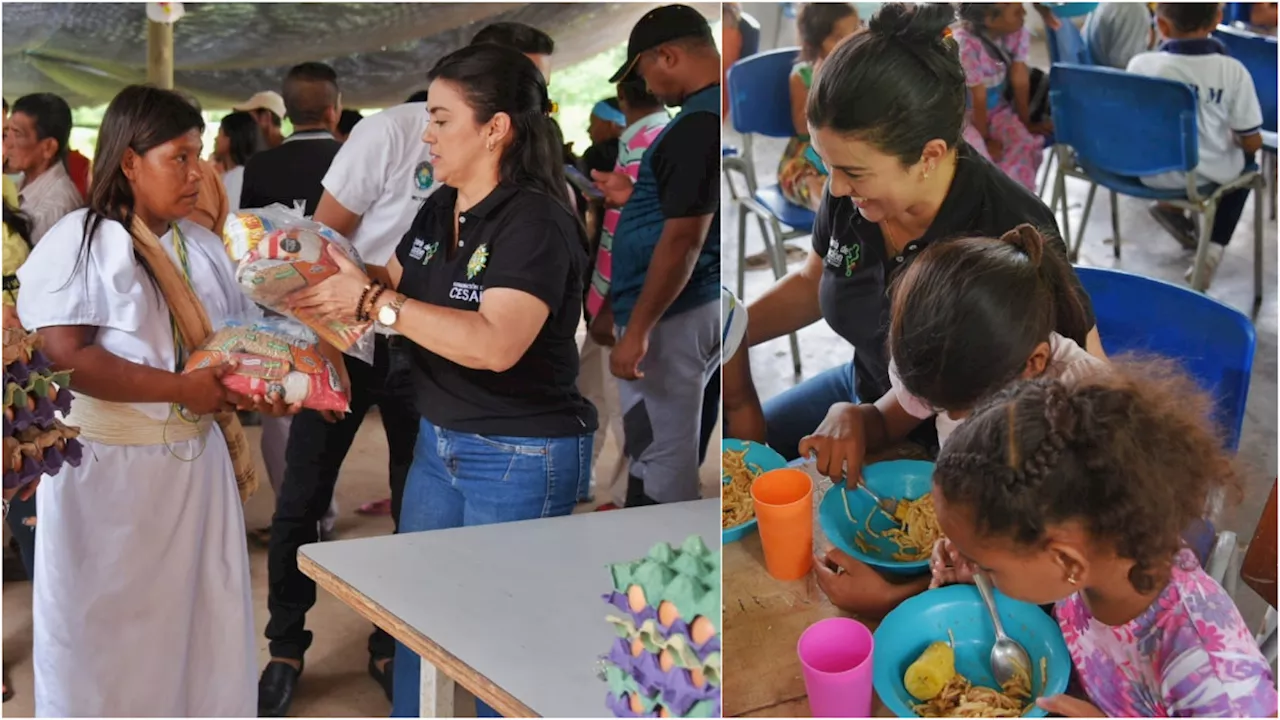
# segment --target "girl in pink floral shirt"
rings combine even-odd
[[[1008,597],[1039,604],[1052,604],[1087,700],[1065,696],[1040,698],[1040,707],[1060,715],[1086,717],[1257,717],[1277,714],[1277,694],[1270,668],[1229,596],[1199,566],[1191,552],[1180,546],[1179,532],[1200,516],[1211,491],[1236,484],[1231,461],[1223,452],[1211,424],[1211,404],[1192,382],[1163,363],[1114,362],[1112,371],[1067,382],[1044,379],[1023,383],[998,395],[957,428],[937,461],[933,495],[939,521],[953,557],[969,569],[982,570]]]

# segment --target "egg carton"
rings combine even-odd
[[[609,688],[606,698],[606,704],[615,717],[717,718],[721,716],[721,697],[718,687],[710,697],[701,696],[698,692],[686,692],[681,688],[673,686],[650,690],[646,689],[635,676],[614,665],[607,665],[605,672]]]
[[[681,621],[690,628],[701,620],[711,623],[711,633],[716,635],[721,602],[720,555],[709,551],[701,537],[689,536],[678,550],[667,543],[656,544],[646,557],[639,560],[610,566],[614,586],[613,592],[604,596],[605,601],[629,614],[638,627],[650,620],[655,620],[661,629],[671,628]]]

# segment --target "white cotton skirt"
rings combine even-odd
[[[122,447],[85,442],[83,463],[42,481],[37,494],[38,540],[36,544],[33,599],[35,706],[38,717],[257,717],[256,655],[249,566],[243,517],[232,465],[221,431],[214,424],[204,438],[163,446]]]

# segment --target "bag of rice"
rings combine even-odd
[[[294,292],[319,283],[338,272],[338,267],[326,252],[330,244],[336,245],[360,267],[364,266],[358,254],[347,240],[328,227],[297,215],[279,204],[264,209],[238,212],[229,217],[224,227],[224,242],[230,256],[238,262],[237,279],[244,293],[255,302],[275,312],[294,317],[315,331],[321,339],[347,354],[372,364],[374,347],[373,322],[350,322],[309,312],[291,313],[285,304],[287,297]]]
[[[240,363],[236,370],[223,376],[222,383],[232,391],[245,396],[280,394],[286,404],[302,403],[303,407],[316,410],[348,411],[349,397],[342,387],[340,376],[332,364],[319,352],[316,334],[298,323],[282,318],[268,318],[251,321],[230,321],[212,335],[200,349],[191,355],[185,367],[186,372],[223,364],[233,359]]]

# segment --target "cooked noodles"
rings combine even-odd
[[[722,475],[730,478],[730,482],[722,486],[722,530],[741,525],[754,518],[754,506],[750,491],[751,485],[755,478],[763,473],[763,468],[756,464],[748,465],[745,459],[747,450],[735,451],[727,450],[722,452]]]
[[[878,554],[878,550],[867,538],[886,538],[899,547],[891,556],[894,561],[912,562],[929,558],[935,543],[943,535],[938,524],[931,494],[926,494],[915,500],[900,499],[893,514],[900,524],[879,534],[872,528],[871,521],[880,510],[873,505],[867,517],[855,536],[854,541],[859,550],[868,554]],[[850,491],[847,487],[842,493],[847,517],[851,523],[855,523],[848,501],[848,495]]]

